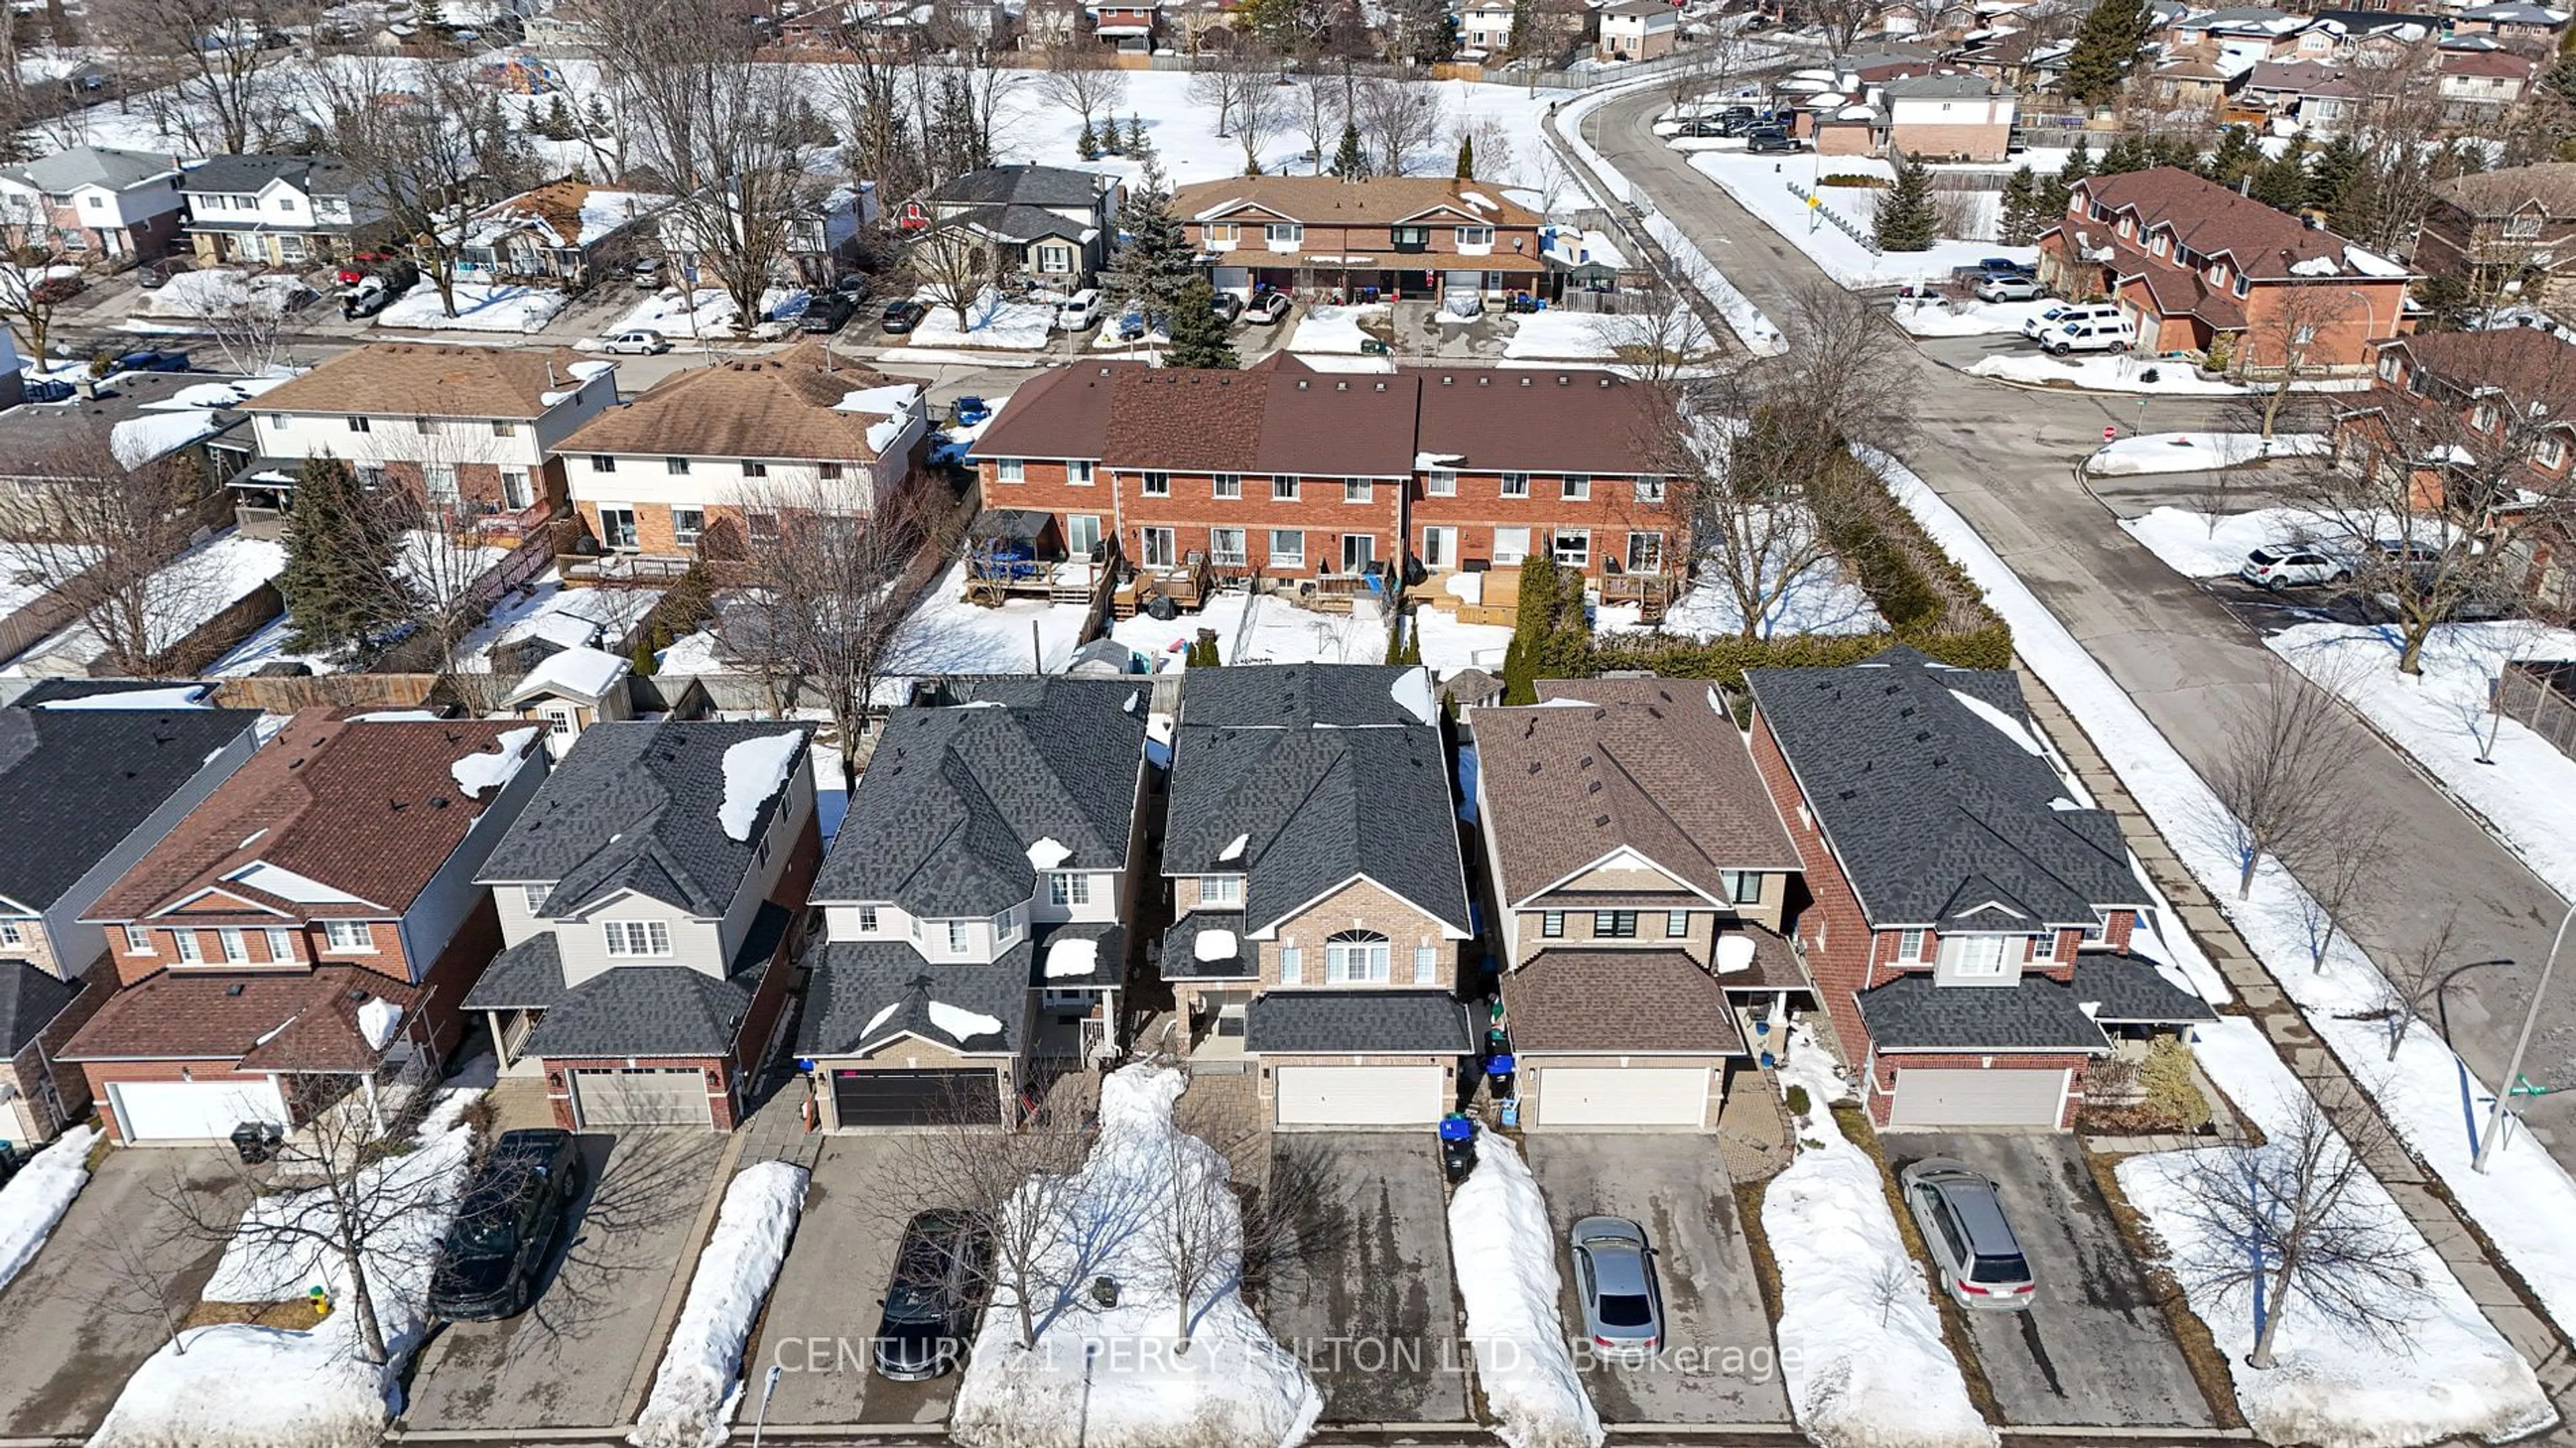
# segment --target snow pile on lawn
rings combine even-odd
[[[2254,548],[2269,546],[2310,545],[2331,551],[2354,545],[2340,524],[2298,507],[2265,507],[2242,513],[2216,515],[2173,506],[2159,506],[2140,518],[2120,520],[2120,526],[2165,564],[2189,578],[2232,576]]]
[[[738,842],[748,842],[762,805],[786,782],[794,769],[807,737],[802,730],[793,730],[741,741],[727,748],[723,762],[725,792],[717,813],[725,835]]]
[[[408,1203],[398,1214],[388,1210],[365,1267],[389,1356],[384,1365],[364,1362],[362,1337],[340,1263],[314,1251],[255,1251],[239,1236],[229,1245],[203,1295],[209,1301],[272,1302],[300,1297],[314,1284],[329,1288],[335,1310],[308,1332],[230,1323],[189,1330],[157,1352],[131,1377],[88,1448],[374,1448],[400,1402],[402,1367],[425,1337],[429,1271],[470,1165],[472,1132],[459,1118],[478,1091],[441,1092],[410,1151],[371,1168],[370,1200]],[[254,1202],[249,1213],[291,1213],[303,1198],[285,1194]]]
[[[156,653],[174,648],[191,634],[282,573],[286,560],[283,544],[230,531],[179,555],[145,580],[147,643]],[[84,623],[76,623],[28,652],[28,656],[88,664],[104,656],[108,646]]]
[[[1916,337],[1949,337],[1983,335],[2020,335],[2024,321],[2055,301],[1994,303],[1948,300],[1936,296],[1928,299],[1901,299],[1893,303],[1892,316],[1897,327]]]
[[[1845,1137],[1829,1105],[1848,1094],[1824,1048],[1799,1030],[1791,1035],[1780,1074],[1784,1087],[1804,1087],[1809,1109],[1797,1119],[1798,1154],[1765,1188],[1761,1221],[1776,1258],[1782,1300],[1777,1335],[1785,1385],[1800,1429],[1822,1447],[1990,1448],[1998,1439],[1969,1399],[1963,1376],[1942,1334],[1939,1315],[1889,1206],[1881,1169],[1869,1154]],[[1881,1284],[1891,1278],[1909,1285],[1891,1294]]]
[[[1776,156],[1711,151],[1690,154],[1688,165],[1710,178],[1733,199],[1801,251],[1843,287],[1859,288],[1913,282],[1948,282],[1954,268],[1996,256],[2035,263],[2037,248],[2004,246],[1989,240],[1944,239],[1927,251],[1875,253],[1830,222],[1811,216],[1807,201],[1788,188],[1792,181],[1823,197],[1823,204],[1867,235],[1874,215],[1875,196],[1859,188],[1816,187],[1818,172],[1887,172],[1887,165],[1858,158],[1800,157],[1786,172]]]
[[[966,307],[966,321],[962,327],[956,311],[927,291],[914,297],[928,309],[907,339],[906,346],[983,348],[1025,352],[1044,350],[1050,340],[1056,314],[1053,306],[1005,300],[996,289],[987,287]]]
[[[44,1245],[50,1233],[89,1179],[88,1154],[100,1135],[95,1128],[84,1125],[68,1128],[57,1140],[40,1151],[0,1189],[0,1289],[4,1289]]]
[[[637,303],[603,331],[603,335],[631,329],[652,329],[675,341],[708,338],[729,339],[741,336],[740,309],[729,292],[715,287],[697,287],[684,297],[678,288],[668,288]],[[762,321],[781,320],[801,315],[809,298],[804,288],[770,286],[761,297]],[[595,339],[584,339],[583,346],[596,345]]]
[[[1388,623],[1372,600],[1359,600],[1350,614],[1327,614],[1303,608],[1286,598],[1270,594],[1228,593],[1210,597],[1197,614],[1184,613],[1167,622],[1142,614],[1114,623],[1110,636],[1145,656],[1153,670],[1181,668],[1181,655],[1203,627],[1215,632],[1220,659],[1225,663],[1375,663],[1384,661]]]
[[[2193,363],[2144,359],[2122,354],[2074,354],[2061,358],[2035,351],[1992,354],[1963,369],[1968,375],[2012,382],[2083,390],[2190,395],[2229,395],[2243,391],[2237,384],[2202,378]]]
[[[531,334],[540,331],[568,304],[568,294],[557,290],[513,284],[456,282],[453,287],[456,315],[448,316],[435,285],[425,277],[373,319],[377,327]]]
[[[459,661],[467,671],[490,671],[492,653],[539,638],[561,649],[602,646],[613,653],[662,599],[662,589],[565,588],[551,569],[503,600],[467,638]]]
[[[714,1448],[726,1439],[742,1375],[742,1357],[751,1327],[780,1269],[805,1199],[808,1172],[785,1161],[768,1161],[743,1169],[729,1185],[716,1223],[704,1249],[648,1399],[627,1441],[639,1448]]]
[[[158,289],[144,292],[140,310],[146,315],[189,318],[232,315],[248,309],[274,318],[313,294],[300,278],[289,274],[264,274],[252,278],[235,269],[216,268],[175,274]]]
[[[1552,309],[1519,317],[1502,355],[1508,360],[1614,361],[1624,346],[1699,357],[1716,345],[1704,326],[1687,309],[1677,309],[1671,323],[1628,314],[1582,313]]]
[[[1391,307],[1383,302],[1350,305],[1317,305],[1304,310],[1285,349],[1294,353],[1360,354],[1364,342],[1376,339],[1363,329],[1362,320],[1386,320],[1391,314]]]
[[[2379,1338],[2294,1294],[2283,1310],[2270,1369],[2246,1365],[2256,1337],[2250,1287],[2210,1285],[2180,1271],[2192,1311],[2207,1325],[2226,1360],[2249,1428],[2264,1442],[2329,1442],[2341,1448],[2402,1448],[2469,1435],[2501,1442],[2545,1427],[2556,1418],[2531,1369],[2500,1336],[2375,1179],[2366,1175],[2349,1201],[2352,1220],[2380,1225],[2403,1240],[2419,1285],[2384,1289],[2378,1309],[2394,1315],[2388,1333]],[[2206,1240],[2215,1227],[2200,1210],[2199,1168],[2213,1157],[2223,1166],[2232,1152],[2216,1149],[2130,1156],[2115,1169],[2123,1191],[2171,1260],[2185,1264],[2246,1250],[2241,1244]],[[2278,1142],[2296,1124],[2305,1087],[2291,1075],[2255,1025],[2243,1017],[2224,1017],[2200,1031],[2197,1059],[2233,1102]]]
[[[936,674],[1061,672],[1080,640],[1087,613],[1082,605],[1058,605],[1039,599],[1013,598],[991,609],[964,601],[965,565],[961,560],[931,584],[916,609],[897,629],[885,659],[886,682]]]
[[[1476,668],[1499,674],[1514,630],[1505,625],[1461,623],[1453,612],[1421,606],[1412,613],[1413,627],[1417,630],[1421,658],[1437,678],[1446,679],[1466,669]]]
[[[1084,1168],[1067,1180],[1030,1182],[1010,1210],[1066,1213],[1077,1229],[1054,1237],[1036,1275],[1050,1287],[1034,1348],[1020,1346],[1018,1302],[1006,1282],[996,1292],[957,1392],[948,1435],[971,1448],[1074,1448],[1135,1448],[1211,1444],[1245,1448],[1287,1448],[1308,1438],[1323,1407],[1321,1395],[1298,1360],[1274,1342],[1241,1299],[1230,1251],[1209,1276],[1206,1299],[1185,1305],[1194,1318],[1185,1351],[1173,1333],[1185,1307],[1172,1293],[1161,1247],[1174,1211],[1233,1213],[1233,1199],[1222,1187],[1229,1164],[1206,1143],[1175,1128],[1171,1112],[1188,1079],[1178,1070],[1137,1064],[1102,1080],[1098,1136]],[[1092,1280],[1104,1274],[1121,1284],[1118,1306],[1101,1309],[1087,1297]],[[1225,1243],[1233,1234],[1220,1229],[1206,1240]]]
[[[2322,456],[2331,451],[2331,441],[2323,435],[2306,433],[2280,434],[2268,439],[2252,433],[2175,432],[2131,435],[2106,444],[2087,459],[2086,470],[2097,475],[2157,474],[2202,471],[2238,466],[2274,457]]]
[[[1453,1193],[1449,1207],[1451,1253],[1479,1387],[1498,1422],[1495,1433],[1510,1448],[1600,1448],[1605,1432],[1572,1361],[1562,1325],[1556,1235],[1543,1197],[1510,1140],[1479,1128],[1475,1168]]]

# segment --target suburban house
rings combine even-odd
[[[189,170],[182,182],[188,235],[198,261],[296,269],[342,259],[382,238],[388,228],[382,201],[369,182],[338,159],[319,155],[216,155]]]
[[[1373,177],[1353,182],[1330,176],[1235,177],[1178,187],[1169,204],[1208,266],[1214,288],[1243,295],[1262,288],[1308,294],[1320,287],[1354,301],[1404,297],[1431,298],[1459,291],[1490,297],[1544,291],[1544,217],[1464,180],[1417,177]]]
[[[625,722],[635,718],[631,689],[632,662],[629,656],[585,645],[557,649],[541,658],[500,701],[501,710],[544,724],[548,752],[560,760],[592,725]]]
[[[118,372],[101,379],[82,379],[71,396],[56,401],[28,402],[0,411],[0,520],[5,520],[35,492],[104,455],[127,469],[159,464],[180,474],[191,499],[213,496],[251,459],[254,442],[248,419],[250,400],[278,381],[202,373]],[[8,525],[24,537],[25,525]]]
[[[2507,42],[2521,42],[2536,54],[2555,50],[2570,25],[2571,11],[2531,3],[2527,0],[2506,0],[2461,9],[2454,20],[2455,35],[2490,35]]]
[[[2104,1057],[2142,1053],[2150,1037],[2211,1019],[2212,1011],[2154,960],[2132,951],[2132,937],[2148,898],[2111,812],[2076,804],[2029,716],[2013,673],[1950,668],[1900,646],[1848,668],[1749,669],[1752,753],[1797,845],[1808,901],[1794,922],[1804,961],[1844,1061],[1857,1073],[1863,1104],[1880,1125],[1903,1127],[2071,1126],[2083,1103],[2086,1072]]]
[[[348,461],[369,485],[389,481],[412,490],[430,506],[474,519],[492,533],[522,533],[562,510],[567,494],[560,445],[585,423],[616,404],[615,364],[561,348],[521,349],[430,343],[374,343],[335,357],[259,397],[253,423],[259,452],[286,481],[261,480],[261,487],[281,509],[291,497],[293,469],[306,458],[326,455]]]
[[[1464,0],[1458,11],[1458,41],[1462,58],[1486,58],[1505,54],[1509,49],[1516,6],[1513,0]]]
[[[601,188],[568,176],[545,183],[484,209],[466,223],[457,258],[457,276],[469,280],[535,280],[578,288],[592,280],[604,262],[609,267],[641,257],[639,225],[674,203],[668,195]]]
[[[1041,676],[954,677],[887,718],[811,896],[825,913],[827,940],[816,950],[795,1042],[826,1125],[840,1129],[943,1123],[1017,1124],[1022,1100],[1043,1098],[1052,1081],[1124,1046],[1120,1020],[1144,867],[1147,700],[1142,682]]]
[[[289,1128],[392,1067],[430,1070],[462,1041],[465,993],[502,943],[488,894],[476,886],[477,872],[546,775],[535,727],[504,721],[380,720],[316,709],[299,712],[109,885],[85,918],[106,928],[119,988],[60,1055],[82,1067],[118,1141],[222,1138],[247,1121]]]
[[[641,1126],[735,1127],[746,1110],[746,1092],[780,1026],[808,890],[821,854],[810,730],[793,723],[662,720],[600,724],[585,731],[485,862],[475,881],[491,889],[504,946],[462,1001],[466,1010],[484,1015],[504,1074],[543,1074],[556,1122],[567,1130]]]
[[[2490,50],[2445,50],[2438,61],[2437,93],[2443,103],[2445,119],[2457,126],[2493,121],[2502,109],[2522,99],[2529,88],[2537,66],[2534,59],[2507,49]]]
[[[2285,58],[2298,52],[2300,35],[2314,24],[2311,18],[2268,7],[2236,6],[2189,13],[2172,23],[2169,30],[2176,48],[2208,50],[2223,65],[2240,71],[2262,60]]]
[[[1830,104],[1816,113],[1812,129],[1818,151],[1824,154],[1904,154],[1944,160],[1999,161],[2005,158],[2015,123],[2018,103],[2010,92],[1981,74],[1968,73],[1928,73],[1891,78],[1868,86],[1861,105]]]
[[[2457,176],[2439,183],[2418,232],[2412,256],[2414,265],[2429,275],[2458,277],[2481,302],[2511,295],[2528,304],[2554,311],[2576,302],[2576,162],[2545,162]]]
[[[2342,65],[2323,61],[2301,60],[2258,63],[2245,78],[2239,94],[2245,103],[2261,107],[2277,118],[2294,120],[2302,132],[2321,137],[2336,135],[2351,125],[2370,93],[2353,72]]]
[[[1460,948],[1474,937],[1448,761],[1428,674],[1417,666],[1289,665],[1206,669],[1189,678],[1174,735],[1163,873],[1171,881],[1174,921],[1162,938],[1159,961],[1193,1072],[1253,1071],[1262,1112],[1278,1127],[1427,1127],[1453,1108],[1470,1086],[1478,1039],[1460,995]]]
[[[252,754],[256,712],[199,708],[158,689],[137,696],[112,693],[50,707],[0,709],[0,824],[16,844],[0,862],[0,1142],[20,1146],[46,1141],[86,1114],[92,1097],[87,1077],[76,1067],[57,1067],[66,1045],[118,988],[106,936],[85,918],[102,892]]]
[[[734,560],[777,536],[782,512],[866,516],[919,469],[929,425],[922,383],[865,370],[835,357],[821,343],[807,342],[783,352],[677,372],[624,406],[591,410],[578,427],[550,444],[551,461],[592,539],[610,556],[602,571],[680,573],[701,553]]]
[[[168,154],[81,145],[19,165],[0,167],[0,236],[13,248],[57,249],[78,259],[116,268],[164,256],[177,244],[181,231],[181,164]]]
[[[2039,277],[2069,298],[2110,297],[2134,326],[2142,353],[2204,353],[2223,336],[2239,369],[2355,373],[2369,366],[2369,341],[2403,330],[2408,269],[2320,228],[2173,166],[2083,180],[2073,184],[2066,214],[2040,237]]]
[[[1680,11],[1667,0],[1614,0],[1598,8],[1597,58],[1604,60],[1652,60],[1672,51],[1680,35]]]
[[[777,281],[827,287],[853,255],[860,228],[877,220],[874,182],[862,182],[855,188],[843,184],[801,203],[779,222],[781,253],[773,269]],[[707,255],[711,242],[741,209],[729,198],[703,192],[695,199],[679,199],[658,213],[655,225],[660,251],[677,283],[693,287],[722,285]]]
[[[1774,1047],[1809,987],[1784,932],[1801,861],[1743,739],[1713,687],[1701,681],[1608,678],[1542,682],[1537,707],[1476,709],[1476,812],[1503,975],[1501,985],[1525,1128],[1656,1127],[1711,1130],[1733,1074],[1754,1064],[1754,1040]]]
[[[1006,269],[1062,291],[1088,286],[1107,262],[1117,239],[1121,186],[1115,177],[1076,169],[1020,164],[984,168],[952,177],[902,208],[897,224],[916,233],[933,227],[960,227],[998,249]]]
[[[1083,8],[1089,19],[1092,33],[1121,51],[1138,54],[1151,52],[1162,0],[1085,0]]]

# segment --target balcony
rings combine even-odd
[[[685,577],[694,562],[691,558],[629,553],[612,553],[587,556],[559,556],[555,562],[562,582],[569,586],[590,586],[614,588],[667,587]]]

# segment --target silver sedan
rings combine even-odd
[[[1584,1327],[1594,1348],[1606,1354],[1636,1357],[1651,1356],[1662,1346],[1662,1305],[1653,1265],[1654,1252],[1641,1228],[1630,1219],[1597,1215],[1576,1221],[1568,1236]]]

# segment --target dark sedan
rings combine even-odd
[[[878,1375],[898,1381],[922,1381],[940,1376],[958,1366],[976,1329],[991,1252],[990,1240],[974,1219],[963,1212],[933,1210],[915,1215],[907,1226],[898,1251],[874,1344],[873,1365]]]
[[[891,334],[911,333],[928,312],[926,306],[915,299],[898,299],[886,303],[881,324],[883,332]]]
[[[495,1320],[524,1312],[534,1296],[536,1280],[561,1233],[567,1208],[577,1196],[587,1173],[572,1134],[558,1129],[525,1129],[503,1132],[465,1190],[433,1270],[429,1304],[433,1316],[450,1321]]]

